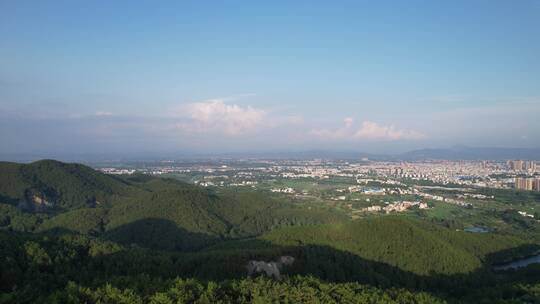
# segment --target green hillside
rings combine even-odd
[[[51,160],[43,160],[28,164],[19,164],[4,162],[0,162],[0,202],[16,204],[32,195],[42,196],[52,204],[52,210],[56,211],[91,206],[108,203],[117,195],[125,195],[129,188],[122,180],[100,173],[86,166],[78,164],[69,164]]]
[[[125,244],[135,244],[143,247],[173,250],[191,250],[200,248],[223,239],[256,236],[277,227],[334,222],[344,219],[338,214],[317,209],[308,210],[255,193],[235,193],[231,192],[217,193],[207,189],[170,179],[136,175],[124,177],[109,176],[82,165],[46,160],[28,164],[0,163],[0,207],[6,211],[0,221],[1,227],[24,231],[48,231],[78,233],[100,236]],[[50,205],[41,209],[21,207],[21,201],[27,202],[24,206],[30,205],[33,195],[45,199]]]
[[[403,271],[423,276],[437,274],[449,275],[471,273],[481,268],[486,263],[493,262],[493,255],[499,252],[522,246],[524,251],[526,242],[515,237],[492,234],[475,234],[451,230],[422,221],[398,216],[388,216],[345,223],[276,229],[256,239],[222,244],[213,248],[221,250],[240,248],[283,247],[292,248],[301,255],[310,256],[317,250],[322,255],[326,252],[337,251],[350,254],[362,260],[391,266]],[[321,271],[332,272],[329,262],[312,258],[306,267]],[[347,262],[335,260],[338,265]],[[334,277],[345,276],[335,272]],[[346,265],[339,265],[334,268],[339,269]],[[364,267],[360,262],[359,267]]]
[[[222,272],[225,268],[207,255],[196,259],[191,256],[122,248],[112,243],[85,237],[69,236],[41,238],[36,236],[7,234],[0,232],[0,260],[2,266],[0,277],[0,303],[204,303],[427,303],[444,303],[445,301],[430,293],[419,291],[411,291],[401,288],[385,289],[358,283],[333,283],[309,276],[295,276],[278,281],[262,277],[247,280],[244,276],[218,281],[189,278],[195,274],[189,270],[199,266],[201,262]]]
[[[225,303],[435,303],[511,303],[531,303],[539,294],[540,269],[531,268],[511,273],[494,274],[488,270],[457,275],[441,274],[418,275],[387,264],[371,261],[354,254],[322,245],[306,245],[282,246],[262,241],[250,241],[251,246],[238,246],[247,242],[232,241],[231,246],[194,253],[156,251],[128,246],[122,246],[99,238],[68,234],[56,236],[35,234],[6,233],[0,231],[0,284],[0,303],[213,303],[220,298]],[[294,265],[284,270],[287,275],[281,281],[263,278],[245,279],[245,266],[247,261],[253,259],[270,260],[281,254],[291,254],[297,259]],[[442,260],[446,256],[440,252],[435,252]]]

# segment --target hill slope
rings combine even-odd
[[[84,207],[109,202],[114,195],[125,195],[130,188],[121,180],[98,172],[86,166],[78,164],[69,164],[51,160],[43,160],[28,164],[20,164],[4,162],[0,162],[0,202],[15,204],[25,203],[30,207],[34,205],[48,205],[40,210],[66,210]]]
[[[369,264],[381,264],[379,268],[387,267],[422,276],[437,274],[449,275],[471,273],[481,268],[489,262],[492,254],[524,245],[524,241],[513,237],[493,234],[475,234],[443,228],[423,221],[397,216],[386,216],[386,217],[367,219],[346,223],[276,229],[254,240],[239,241],[215,247],[216,251],[239,248],[249,249],[266,248],[289,248],[289,252],[305,258],[309,264],[297,267],[300,273],[324,272],[326,276],[331,276],[335,279],[351,277],[358,280],[363,272],[371,271]],[[348,274],[330,273],[335,269],[351,269],[355,263],[358,268]],[[339,257],[334,252],[343,252]]]
[[[286,225],[317,224],[338,221],[343,217],[328,211],[300,209],[291,204],[282,202],[254,193],[216,193],[211,190],[169,179],[138,175],[125,177],[110,176],[78,164],[67,164],[55,161],[46,160],[28,164],[0,163],[0,206],[7,211],[0,221],[0,226],[27,231],[40,231],[73,232],[100,236],[126,244],[136,244],[143,247],[166,249],[195,249],[225,238],[256,236],[273,228]]]
[[[540,149],[528,148],[508,148],[486,147],[478,147],[457,146],[447,149],[423,149],[410,151],[396,156],[395,159],[406,160],[427,160],[431,159],[442,160],[483,160],[487,159],[494,160],[523,159],[535,160],[540,158]]]

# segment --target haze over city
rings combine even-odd
[[[429,147],[450,147],[455,145],[538,148],[540,139],[540,60],[539,1],[450,1],[445,3],[425,1],[342,2],[338,5],[328,2],[255,2],[242,1],[206,3],[194,2],[169,2],[164,5],[94,1],[85,3],[65,1],[39,2],[1,1],[0,7],[0,153],[49,153],[206,152],[338,150],[394,153]]]

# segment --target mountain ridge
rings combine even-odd
[[[369,153],[358,150],[318,150],[292,151],[247,152],[211,153],[149,153],[142,155],[108,155],[104,154],[94,155],[57,155],[57,159],[87,163],[98,162],[130,162],[164,160],[186,160],[231,159],[311,159],[315,158],[326,159],[358,160],[364,158],[371,160],[390,161],[396,161],[403,160],[408,161],[431,160],[504,160],[515,159],[540,160],[540,148],[482,147],[475,147],[459,145],[447,148],[421,148],[399,153]],[[7,159],[26,163],[41,159],[40,155],[19,155],[3,154],[0,159]]]
[[[239,193],[223,190],[218,193],[213,190],[171,179],[141,175],[121,176],[111,176],[80,164],[70,164],[49,160],[44,160],[28,164],[0,163],[0,206],[5,212],[1,221],[6,226],[27,228],[28,224],[15,226],[14,221],[26,222],[32,217],[35,231],[64,231],[108,237],[119,242],[157,248],[186,250],[199,248],[212,241],[228,238],[255,236],[278,226],[323,223],[340,219],[345,217],[334,212],[315,209],[309,210],[298,208],[292,204],[251,192]],[[208,236],[187,244],[183,238],[190,239],[193,234]],[[168,240],[163,243],[145,235],[161,235]],[[118,229],[129,225],[130,229]],[[163,221],[171,224],[162,225]]]

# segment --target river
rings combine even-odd
[[[540,254],[537,254],[537,255],[517,260],[507,263],[499,265],[494,266],[495,271],[496,270],[502,270],[515,269],[527,266],[531,264],[538,263],[540,263]]]

